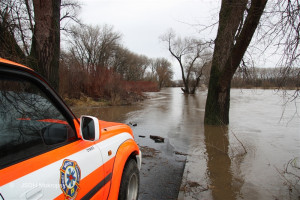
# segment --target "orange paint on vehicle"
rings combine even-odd
[[[91,173],[83,179],[80,180],[79,188],[80,186],[80,188],[78,193],[76,197],[76,199],[79,199],[83,197],[89,192],[107,176],[105,175],[103,175],[103,170],[110,167],[114,162],[114,158],[111,159],[99,168]],[[103,194],[105,194],[105,190],[107,190],[107,184],[109,187],[109,182],[99,190],[93,197],[95,199],[103,199]],[[65,199],[65,197],[63,193],[62,194],[55,198],[55,200]]]
[[[100,124],[101,128],[105,128],[114,126],[119,125],[125,125],[121,123],[111,122],[110,122],[99,120],[99,126]]]
[[[109,160],[109,161],[105,163],[104,168],[104,177],[107,177],[111,172],[112,174],[113,165],[114,167],[115,157],[113,157],[113,158]],[[110,189],[111,181],[111,179],[102,189],[103,194],[102,199],[107,199],[108,194]],[[97,194],[94,194],[96,195],[91,198],[92,199],[97,200],[99,199]]]
[[[115,161],[115,157],[112,158],[114,159],[110,159],[105,165],[104,172],[105,176],[107,176],[111,173],[113,173],[113,169]],[[103,191],[104,192],[103,195],[104,193],[103,199],[107,199],[110,189],[111,182],[110,180],[109,184],[106,185]],[[124,170],[120,168],[118,168],[121,170]],[[93,198],[96,200],[97,200],[97,198]]]
[[[102,127],[101,132],[101,137],[99,141],[98,142],[104,141],[105,140],[109,138],[119,134],[123,132],[127,132],[127,133],[131,134],[132,138],[133,136],[133,135],[132,131],[129,126],[123,124],[119,124],[121,125],[107,127],[103,127],[100,125]]]
[[[134,155],[138,155],[139,153],[139,149],[137,145],[134,140],[127,140],[119,147],[115,160],[112,179],[111,186],[108,199],[113,200],[119,199],[118,198],[118,197],[120,186],[121,181],[124,168],[127,160],[132,153],[134,153]]]
[[[110,187],[110,181],[109,183],[105,185],[102,189],[102,191],[95,194],[90,200],[96,200],[103,199],[107,199],[108,194]],[[100,197],[102,198],[99,198],[100,194],[100,192],[102,196]]]
[[[133,134],[131,128],[127,125],[120,123],[110,122],[99,120],[99,127],[101,128],[100,133],[100,138],[96,143],[103,141],[118,134],[122,132],[127,132],[131,134],[133,138]],[[82,138],[80,134],[80,118],[76,119],[78,120],[74,119],[74,122],[78,138]]]
[[[88,148],[100,142],[108,139],[121,133],[127,132],[133,137],[132,131],[130,127],[121,123],[107,122],[99,120],[100,136],[99,140],[94,142],[81,140],[79,120],[73,119],[74,124],[79,140],[36,156],[23,161],[0,170],[1,177],[0,182],[0,187],[24,176],[34,172],[55,162],[62,160],[71,155]],[[135,155],[139,154],[139,148],[133,139],[129,139],[120,146],[115,156],[80,181],[79,190],[77,195],[77,199],[82,198],[103,180],[111,174],[112,176],[110,181],[108,181],[91,199],[117,199],[118,197],[120,185],[124,167],[130,155]],[[19,69],[31,74],[38,78],[47,85],[49,84],[38,74],[31,69],[23,65],[4,59],[0,58],[0,63],[4,63],[20,67]],[[55,123],[68,124],[64,121],[51,119],[42,119],[36,121]],[[65,199],[63,192],[55,199]],[[16,120],[32,120],[29,118],[19,118]]]
[[[42,154],[16,164],[5,168],[0,170],[0,174],[4,176],[0,180],[0,186],[4,185],[14,180],[33,172],[56,161],[78,152],[91,146],[95,144],[105,140],[118,134],[122,132],[129,132],[130,128],[126,125],[118,125],[120,126],[111,127],[107,128],[107,129],[99,140],[95,142],[91,142],[87,141],[79,140],[72,143],[51,151]],[[10,173],[13,171],[15,173]],[[78,129],[78,127],[75,128]],[[76,127],[76,122],[75,125]]]
[[[32,71],[34,71],[32,69],[28,67],[15,62],[1,58],[0,57],[0,62],[12,65],[14,65],[28,69]]]
[[[78,152],[91,146],[94,145],[94,142],[88,142],[80,140],[56,149],[42,154],[24,161],[18,163],[0,170],[1,177],[0,182],[0,186],[4,185],[10,182],[28,174],[33,172],[50,164],[57,161],[67,157],[68,156]]]
[[[81,139],[82,138],[80,134],[80,127],[79,120],[75,119],[73,119],[74,124],[75,126],[77,137]]]
[[[66,121],[55,119],[44,119],[40,120],[36,120],[36,121],[45,122],[52,123],[63,124],[67,125],[68,123]]]
[[[24,121],[30,121],[32,119],[30,118],[17,118],[17,120]]]

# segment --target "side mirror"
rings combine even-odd
[[[98,119],[96,117],[88,116],[81,116],[80,121],[80,133],[83,139],[86,140],[93,141],[97,141],[100,137],[100,128]]]
[[[42,131],[42,136],[45,143],[45,144],[50,145],[58,144],[66,141],[67,139],[68,133],[67,126],[63,124],[52,124],[48,126],[43,128]]]

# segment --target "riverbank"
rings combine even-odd
[[[73,108],[84,107],[94,107],[125,106],[130,106],[141,102],[147,99],[154,98],[156,98],[157,94],[159,94],[159,91],[155,92],[151,92],[135,93],[129,93],[127,98],[121,98],[117,95],[113,95],[115,96],[112,98],[97,98],[97,99],[81,94],[79,98],[69,98],[67,97],[63,98],[64,102],[69,106]],[[236,88],[234,89],[243,90],[251,89],[254,90],[270,90],[279,91],[279,89],[274,87],[275,88],[268,88],[253,87],[249,88]],[[198,93],[205,93],[207,92],[207,88],[203,85],[198,89]],[[178,90],[180,90],[180,87],[177,87]]]
[[[154,92],[138,92],[140,93],[133,92],[129,92],[126,97],[120,97],[122,96],[115,94],[114,96],[113,94],[111,98],[99,98],[97,99],[89,97],[83,94],[80,95],[80,98],[67,98],[69,97],[64,98],[64,100],[67,104],[67,105],[71,107],[90,106],[96,107],[117,106],[125,106],[134,104],[145,100],[154,96],[156,96],[152,94],[160,92],[158,91]],[[253,90],[271,90],[279,92],[281,91],[284,92],[288,90],[295,90],[295,92],[300,90],[298,87],[289,88],[267,87],[258,87],[251,86],[247,87],[234,87],[231,89],[246,90],[250,89]],[[207,88],[205,85],[201,85],[198,89],[198,93],[201,92],[199,93],[207,92]]]
[[[141,93],[142,94],[136,93],[130,93],[126,98],[122,98],[118,95],[113,95],[113,97],[111,98],[101,98],[95,99],[82,94],[80,97],[81,98],[64,98],[64,100],[68,106],[72,107],[89,106],[97,107],[114,106],[122,106],[131,105],[135,103],[140,102],[148,98],[147,97],[145,94]]]

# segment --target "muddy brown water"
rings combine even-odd
[[[150,98],[133,106],[121,106],[101,108],[89,107],[73,108],[74,114],[89,114],[108,121],[116,121],[126,123],[134,123],[138,125],[132,127],[137,141],[140,145],[157,149],[161,154],[159,162],[170,161],[168,168],[185,160],[179,156],[174,156],[174,152],[180,152],[190,155],[197,156],[200,166],[196,177],[203,191],[199,189],[201,199],[300,199],[300,172],[299,168],[300,146],[300,103],[298,98],[291,102],[279,92],[272,90],[244,90],[235,89],[231,90],[230,123],[227,127],[203,126],[206,91],[200,91],[194,96],[184,96],[179,88],[167,88],[157,93],[147,93]],[[164,144],[154,143],[148,136],[156,135],[166,138]],[[155,181],[159,182],[159,176],[155,176]],[[151,199],[160,199],[152,197]]]

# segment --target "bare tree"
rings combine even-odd
[[[267,0],[232,0],[234,1],[222,0],[221,9],[219,15],[219,25],[215,45],[209,84],[208,94],[206,102],[205,117],[205,123],[214,125],[219,124],[229,124],[229,112],[230,96],[231,80],[241,61],[250,43],[262,15],[267,2]]]
[[[146,71],[146,70],[150,65],[150,60],[148,57],[134,53],[125,48],[120,46],[115,53],[113,64],[113,69],[114,67],[115,71],[119,73],[125,80],[130,81],[136,81],[141,80],[145,77]]]
[[[207,42],[203,42],[197,39],[187,37],[183,39],[180,37],[176,37],[176,35],[172,30],[162,36],[161,35],[161,40],[167,43],[168,49],[171,54],[178,62],[180,66],[184,88],[181,90],[186,94],[194,94],[197,86],[198,86],[202,73],[203,68],[210,58],[209,43]]]
[[[60,22],[65,19],[75,13],[65,12],[61,18],[60,12],[72,5],[77,6],[77,2],[69,3],[66,1],[45,0],[47,1],[27,0],[20,1],[18,0],[7,0],[0,2],[0,29],[1,33],[0,38],[0,56],[6,58],[29,65],[48,79],[53,87],[57,89],[59,82],[58,70],[59,66],[60,42]],[[73,15],[71,19],[75,19],[76,15]],[[60,9],[62,4],[64,9]]]
[[[69,51],[71,54],[80,64],[86,71],[93,72],[96,70],[96,67],[110,67],[112,64],[112,57],[114,57],[116,50],[120,44],[121,38],[121,34],[114,31],[112,26],[107,25],[101,26],[94,26],[96,27],[86,25],[84,29],[80,28],[83,26],[77,27],[73,27],[71,35],[69,41]]]
[[[78,1],[74,0],[62,0],[61,3],[61,17],[60,15],[61,28],[60,26],[61,31],[66,31],[64,32],[69,33],[71,32],[71,27],[75,24],[73,23],[77,24],[82,25],[82,24],[79,18],[78,19],[79,12],[81,8],[81,4]]]
[[[171,81],[173,76],[173,72],[171,66],[171,64],[167,59],[163,58],[158,58],[152,61],[152,67],[157,79],[159,88],[160,89],[163,87],[168,85]]]
[[[261,35],[260,42],[265,42],[268,48],[272,45],[277,48],[275,52],[279,50],[282,56],[279,64],[282,66],[288,67],[290,68],[294,66],[296,67],[299,66],[300,50],[299,52],[300,40],[300,2],[297,0],[278,0],[274,1],[269,1],[265,10],[261,25],[259,31]]]
[[[143,79],[147,68],[150,64],[150,59],[145,56],[136,54],[121,46],[121,34],[113,30],[113,27],[108,25],[98,26],[92,26],[86,25],[84,29],[80,28],[84,25],[79,26],[81,27],[73,27],[71,35],[69,39],[69,47],[67,55],[73,57],[72,61],[73,60],[81,66],[83,71],[91,74],[100,72],[99,68],[111,69],[115,72],[121,75],[122,79],[129,81],[137,81]]]
[[[201,57],[201,61],[196,63],[190,70],[191,82],[191,87],[192,85],[190,92],[192,94],[194,94],[200,82],[200,78],[205,79],[206,79],[210,76],[209,75],[208,73],[211,66],[211,54],[212,53],[208,52]],[[204,79],[203,81],[205,81]]]
[[[8,0],[6,1],[1,1],[0,4],[0,28],[1,32],[0,39],[0,45],[1,49],[0,52],[2,57],[14,60],[18,62],[23,61],[25,57],[29,55],[30,51],[31,40],[33,28],[32,21],[29,20],[32,19],[31,15],[27,19],[28,12],[31,14],[32,12],[32,3],[28,5],[28,0],[25,5],[24,1]],[[30,26],[24,26],[24,22],[28,19]]]
[[[280,73],[278,73],[278,77],[279,85],[281,89],[285,89],[285,86],[290,84],[290,77],[295,75],[293,73],[299,69],[300,61],[300,2],[296,0],[279,0],[275,1],[269,1],[267,5],[262,23],[259,30],[260,38],[257,42],[266,43],[266,49],[270,47],[275,48],[272,52],[281,55],[281,57],[277,63],[277,67],[280,68]],[[293,87],[296,89],[294,95],[291,96],[294,99],[300,96],[300,89],[297,83]],[[297,74],[298,79],[300,79],[300,74]]]

